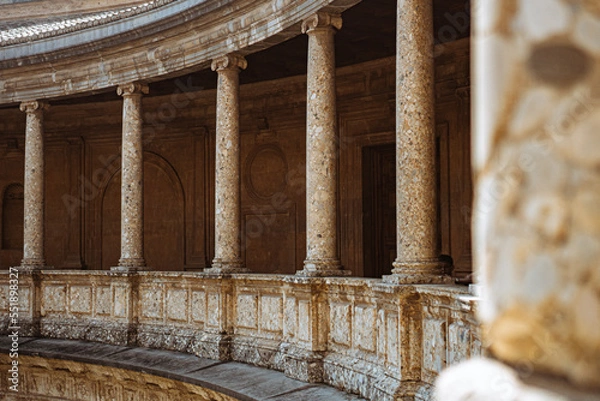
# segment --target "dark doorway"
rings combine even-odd
[[[396,220],[395,165],[395,144],[363,147],[363,220],[364,256],[364,277],[380,277],[391,274],[392,264],[396,257]]]

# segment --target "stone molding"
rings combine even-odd
[[[181,0],[127,19],[59,36],[7,47],[0,52],[0,68],[3,73],[3,89],[0,93],[0,104],[18,102],[28,99],[49,98],[78,94],[113,87],[124,82],[142,81],[151,82],[188,71],[209,68],[212,59],[235,52],[245,55],[260,51],[299,35],[298,24],[309,16],[320,11],[340,13],[360,0],[300,0],[292,2],[274,2],[265,0],[210,0],[199,3],[194,0]],[[148,37],[160,38],[153,43],[153,49],[148,51]],[[185,12],[186,20],[182,22],[180,14]],[[227,6],[235,1],[235,7]]]
[[[34,113],[32,112],[47,110],[50,106],[47,102],[37,101],[29,101],[25,102],[22,102],[19,107],[19,108],[22,112],[29,113]]]
[[[336,30],[340,30],[342,26],[342,18],[340,14],[334,14],[322,12],[317,12],[306,19],[302,22],[301,31],[306,34],[318,29],[328,29],[333,28]]]
[[[211,63],[211,70],[219,72],[225,70],[233,70],[238,71],[246,69],[247,65],[247,60],[241,55],[232,53],[213,59]]]
[[[146,84],[138,82],[134,82],[132,83],[125,84],[117,86],[117,94],[124,97],[127,96],[147,94],[149,93],[149,88]]]

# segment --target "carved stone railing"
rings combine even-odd
[[[19,317],[20,335],[68,339],[77,339],[122,345],[127,344],[192,353],[205,358],[239,361],[285,372],[288,376],[309,382],[323,382],[369,399],[386,400],[415,395],[417,399],[430,399],[429,390],[438,372],[446,366],[481,353],[481,340],[474,314],[474,302],[463,287],[443,285],[389,285],[377,279],[349,278],[306,278],[294,276],[250,274],[227,276],[211,276],[197,273],[159,272],[120,273],[104,271],[67,271],[53,270],[19,276]],[[3,291],[0,300],[3,333],[8,330],[9,285],[6,272],[0,278]]]

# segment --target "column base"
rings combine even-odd
[[[20,265],[16,267],[18,268],[20,272],[26,272],[43,270],[55,268],[52,266],[47,266],[44,259],[23,259]]]
[[[228,261],[224,261],[221,259],[217,259],[215,258],[212,262],[211,267],[207,269],[204,269],[204,273],[212,275],[232,274],[245,273],[251,273],[251,270],[245,267],[244,266],[242,260]]]
[[[22,264],[18,266],[16,266],[16,267],[20,273],[27,273],[45,270],[49,270],[54,269],[54,266],[48,266],[44,264],[40,265],[41,264]]]
[[[396,260],[393,264],[392,275],[383,276],[383,282],[402,284],[449,284],[453,282],[451,275],[452,267],[452,259],[448,256],[443,256],[432,260],[414,261],[409,262]]]
[[[296,272],[296,275],[310,277],[342,276],[349,276],[353,273],[349,270],[344,270],[339,260],[335,259],[308,259],[304,261],[304,269]]]
[[[130,272],[151,270],[146,264],[144,259],[140,258],[132,258],[130,259],[120,259],[117,266],[114,266],[110,268],[111,271]]]

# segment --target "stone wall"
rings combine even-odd
[[[322,382],[372,400],[429,399],[431,386],[438,373],[445,367],[481,353],[481,338],[474,316],[474,301],[462,287],[429,285],[415,286],[386,284],[377,279],[343,278],[304,278],[295,276],[247,274],[227,277],[175,272],[144,272],[129,275],[111,272],[44,271],[20,277],[20,316],[21,334],[53,338],[88,340],[121,345],[127,344],[186,352],[207,358],[239,361],[285,372],[288,376],[309,382]],[[3,315],[8,316],[7,274],[0,277],[3,291],[0,306]],[[8,323],[5,317],[2,326],[5,331]]]

